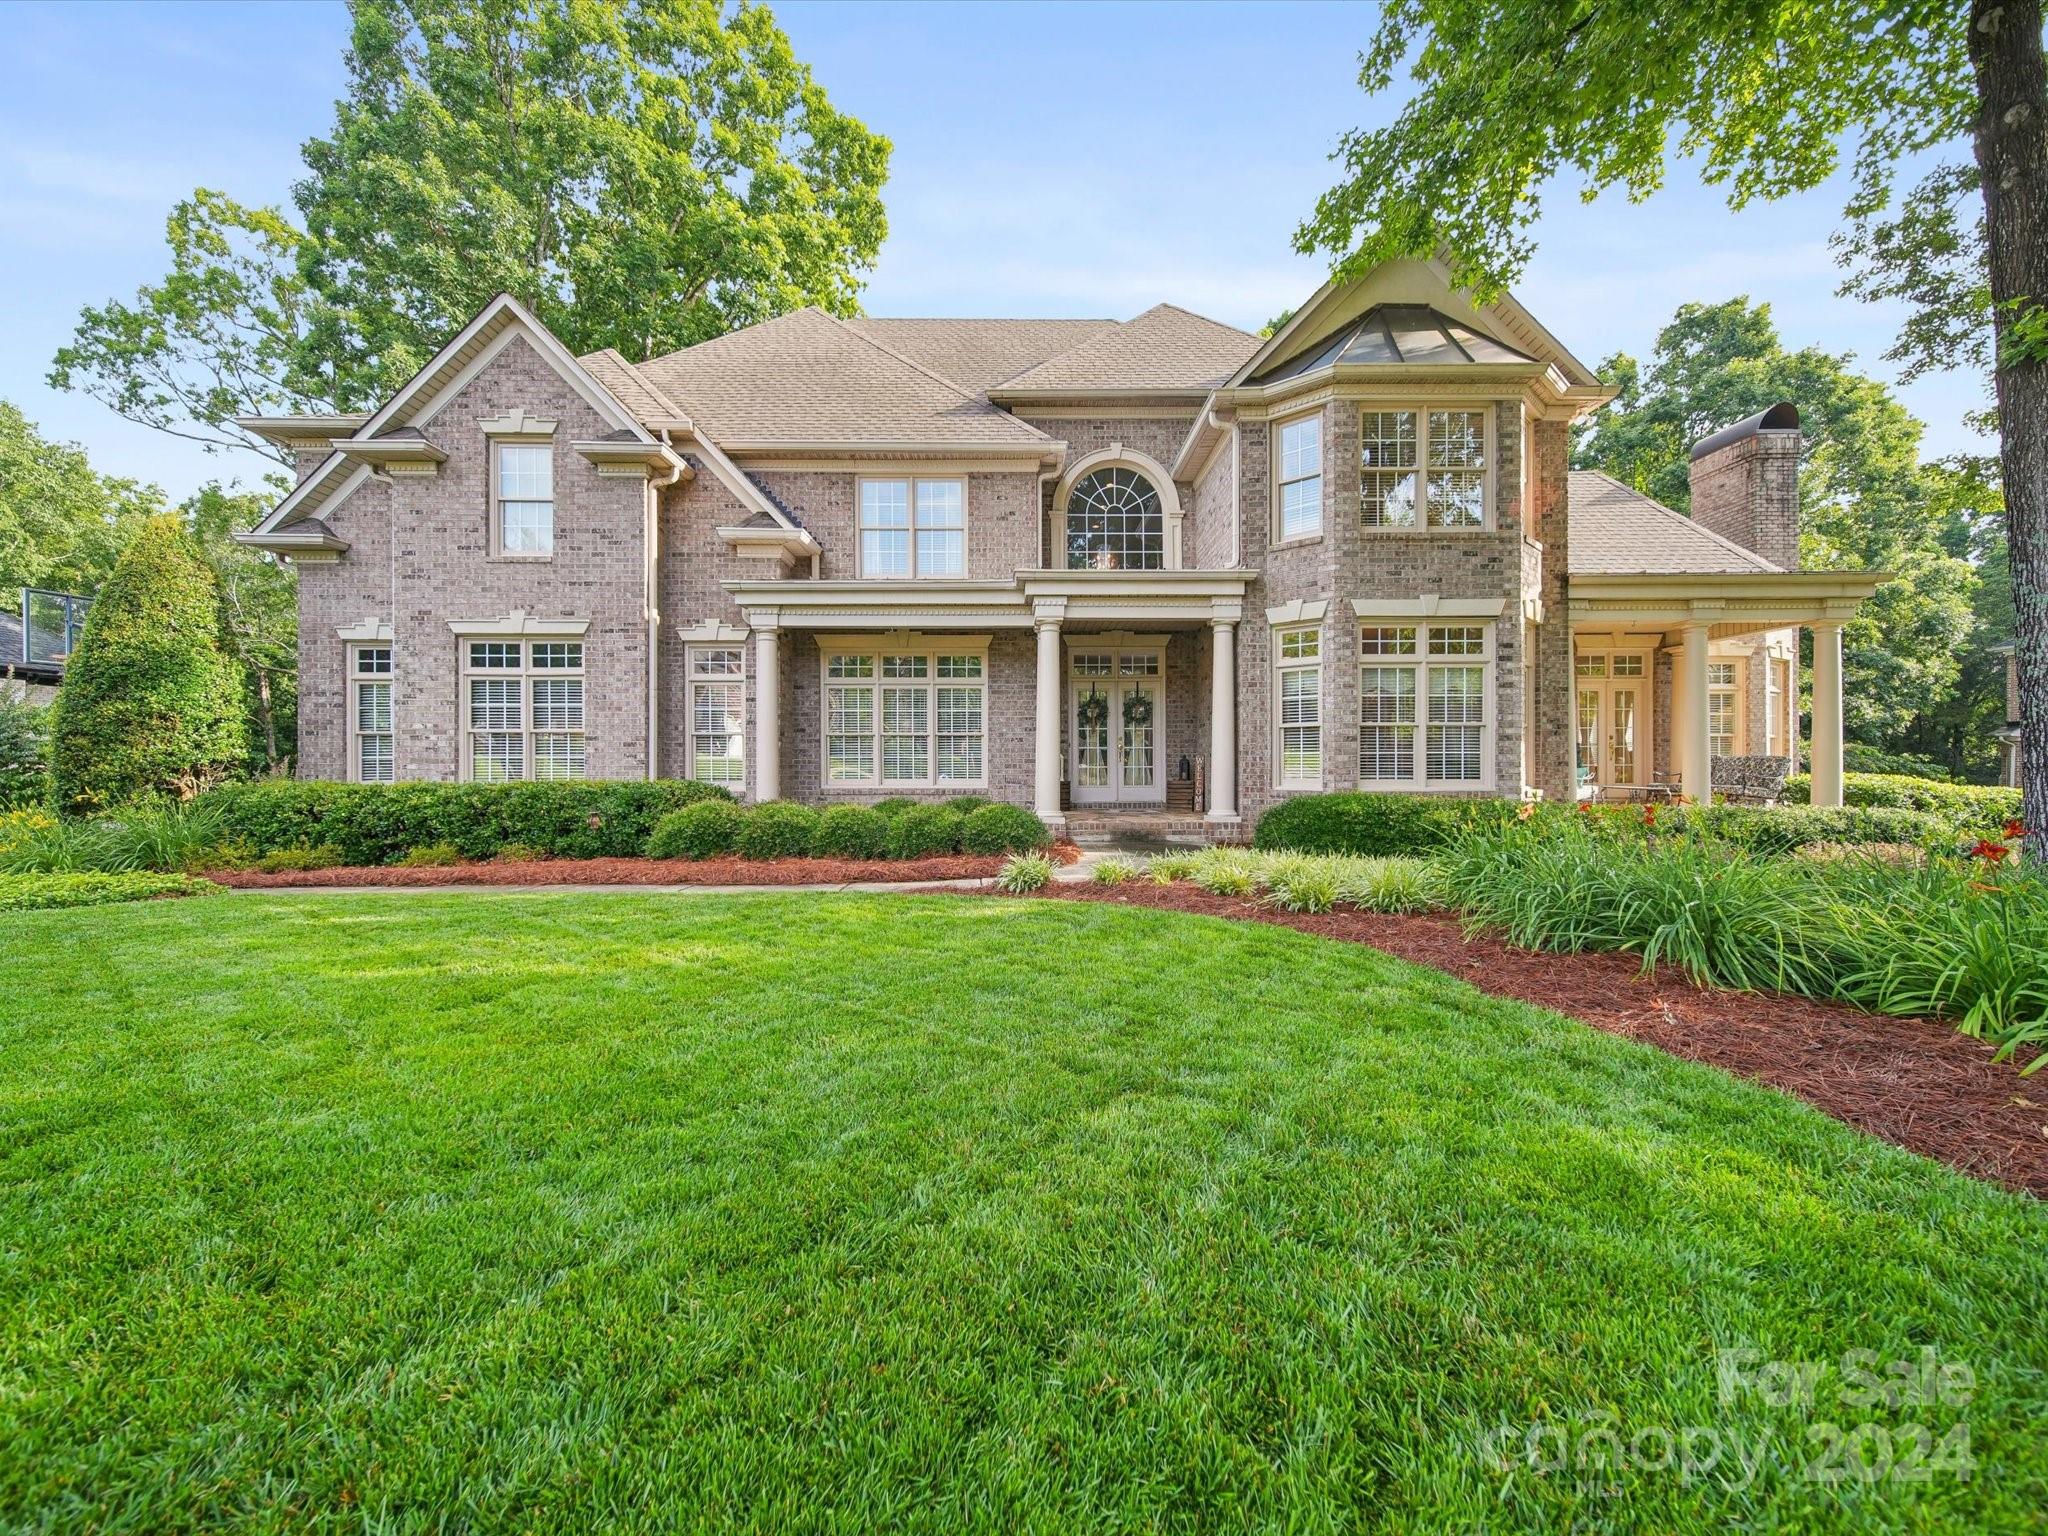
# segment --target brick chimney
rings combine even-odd
[[[1754,416],[1713,433],[1692,446],[1690,468],[1691,516],[1704,526],[1789,571],[1800,567],[1798,477],[1802,442],[1797,407],[1783,401]]]

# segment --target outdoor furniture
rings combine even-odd
[[[1774,755],[1722,756],[1713,760],[1711,781],[1714,791],[1729,803],[1771,804],[1781,799],[1792,766],[1790,758]]]

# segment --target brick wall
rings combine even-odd
[[[972,579],[1006,579],[1039,563],[1038,482],[1036,472],[967,475],[966,504],[966,573]],[[858,579],[857,476],[848,472],[758,471],[754,477],[810,530],[821,546],[820,577],[826,580]]]
[[[1690,464],[1691,516],[1702,525],[1787,570],[1799,568],[1799,505],[1798,480],[1801,437],[1797,430],[1762,430],[1696,459]]]

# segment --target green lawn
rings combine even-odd
[[[1785,1099],[1363,950],[1262,926],[1092,905],[924,897],[242,896],[11,918],[0,951],[0,1528],[163,1531],[201,1527],[588,1531],[596,1526],[853,1530],[1726,1528],[2018,1530],[2042,1519],[2048,1395],[2048,1220],[2042,1208],[1878,1143]],[[1830,1376],[1810,1410],[1717,1394],[1716,1349],[1827,1363],[1856,1348],[1911,1359],[1924,1345],[1975,1372],[1967,1404],[1850,1409]],[[1576,1438],[1606,1420],[1654,1464],[1666,1434],[1693,1427],[1770,1454],[1746,1488],[1731,1459],[1704,1482],[1648,1466],[1605,1476],[1489,1460],[1490,1432],[1554,1425]],[[1813,1425],[1867,1421],[1901,1449],[1966,1423],[1976,1475],[1809,1481]]]

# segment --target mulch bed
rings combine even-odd
[[[700,860],[625,858],[472,863],[441,867],[370,866],[270,873],[248,870],[208,872],[206,878],[240,889],[382,886],[394,887],[604,885],[742,885],[775,886],[843,884],[858,882],[926,882],[993,878],[1006,862],[1003,856],[958,855],[911,860],[881,861],[804,858],[749,860],[731,857]],[[1063,843],[1051,851],[1056,861],[1067,865],[1079,857],[1079,849]]]
[[[1863,1131],[1966,1172],[2048,1198],[2048,1067],[2036,1079],[2022,1079],[2016,1062],[1994,1063],[1992,1047],[1961,1035],[1941,1020],[1892,1018],[1797,996],[1704,989],[1669,967],[1645,976],[1638,958],[1617,954],[1556,954],[1518,949],[1491,935],[1467,938],[1457,918],[1445,915],[1392,916],[1343,910],[1320,914],[1297,914],[1179,884],[1054,885],[1038,895],[1136,905],[1280,924],[1320,936],[1360,943],[1463,979],[1484,991],[1543,1006],[1600,1028],[1780,1089]]]

